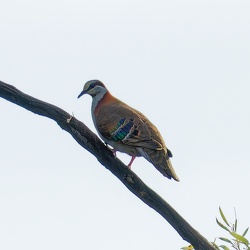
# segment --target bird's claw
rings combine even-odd
[[[109,146],[105,141],[105,146],[110,150],[111,150],[114,156],[116,157],[116,153],[118,151],[113,148],[109,147]]]

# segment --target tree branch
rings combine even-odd
[[[63,110],[51,104],[41,101],[20,91],[13,86],[0,81],[0,97],[1,97],[30,111],[36,114],[47,117],[54,120],[64,130],[71,134],[74,139],[84,148],[94,155],[101,164],[110,171],[133,193],[146,204],[152,208],[170,223],[183,239],[187,241],[194,246],[196,250],[215,250],[211,243],[209,242],[186,221],[164,200],[144,183],[140,178],[118,159],[113,156],[113,154],[93,132],[84,124]]]

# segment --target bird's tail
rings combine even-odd
[[[171,152],[169,151],[169,154],[166,151],[162,149],[160,150],[155,150],[144,148],[144,150],[143,148],[144,154],[141,155],[143,156],[150,162],[154,165],[157,170],[161,172],[164,176],[170,179],[173,178],[174,180],[179,182],[179,179],[175,171],[169,158],[169,155],[171,156],[172,156]]]

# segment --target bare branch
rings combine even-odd
[[[95,156],[102,165],[109,170],[133,193],[146,204],[152,208],[170,223],[183,239],[187,241],[194,246],[196,250],[215,250],[211,243],[209,242],[186,221],[164,200],[144,183],[140,178],[118,159],[113,156],[113,154],[93,132],[84,124],[63,110],[51,104],[41,101],[20,91],[13,86],[0,81],[0,97],[1,97],[26,109],[36,114],[47,117],[54,120],[64,130],[71,134],[74,139],[83,147]]]

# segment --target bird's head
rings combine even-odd
[[[87,82],[86,82],[84,86],[83,90],[79,95],[78,97],[79,99],[82,95],[87,94],[91,95],[93,97],[97,96],[98,94],[102,94],[102,95],[106,93],[107,91],[107,90],[105,86],[101,81],[97,80],[91,80]]]

